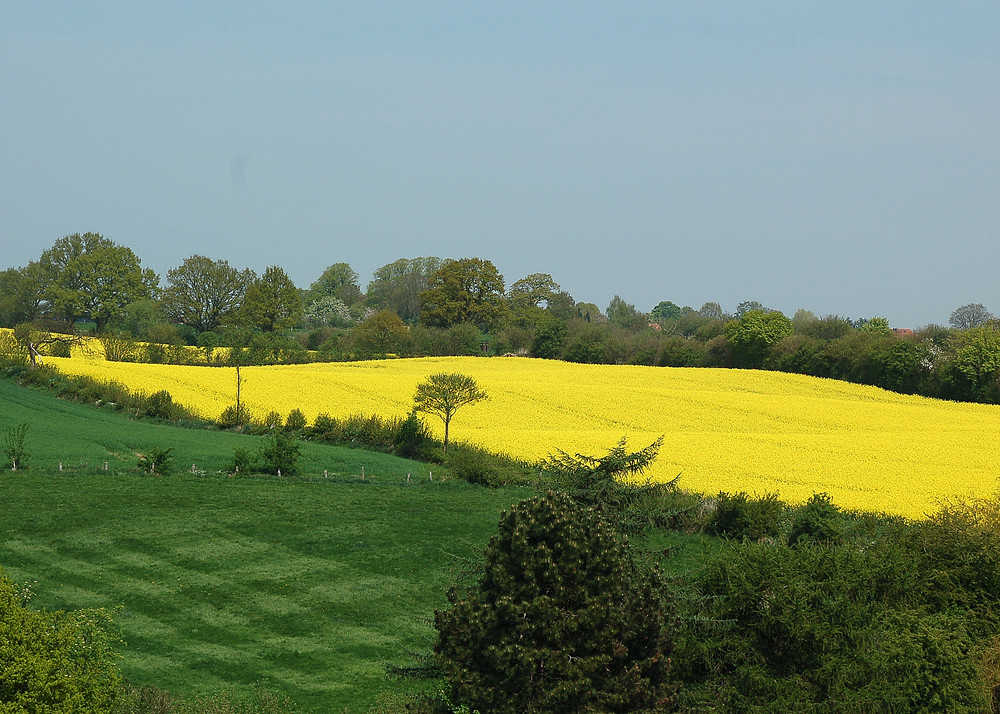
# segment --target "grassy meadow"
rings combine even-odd
[[[426,648],[433,640],[432,616],[466,559],[478,552],[495,529],[499,513],[523,495],[518,491],[484,489],[449,480],[425,479],[426,465],[364,451],[303,444],[303,457],[310,474],[329,469],[332,478],[284,479],[217,475],[234,448],[258,448],[254,437],[133,422],[115,414],[65,401],[0,380],[0,434],[13,424],[29,422],[28,449],[32,456],[28,470],[0,473],[0,564],[18,583],[31,582],[35,606],[49,608],[118,607],[116,619],[127,643],[121,665],[124,676],[135,685],[155,685],[183,695],[248,690],[258,684],[288,696],[303,712],[364,712],[382,691],[398,686],[385,678],[384,664],[409,662],[409,652]],[[173,447],[182,472],[166,477],[138,474],[135,452],[151,445]],[[204,474],[189,474],[192,461]],[[357,477],[364,465],[367,480]]]
[[[985,496],[995,490],[1000,450],[1000,406],[960,403],[894,393],[878,388],[806,376],[754,370],[588,365],[521,358],[446,357],[243,368],[243,401],[259,417],[274,409],[284,414],[299,407],[311,422],[320,412],[342,417],[358,413],[401,417],[411,409],[415,385],[434,372],[460,372],[474,377],[490,396],[489,401],[459,410],[452,425],[452,437],[528,460],[543,458],[554,449],[592,454],[604,452],[625,435],[638,447],[664,434],[666,443],[652,471],[653,478],[668,479],[680,474],[682,487],[706,493],[728,492],[777,493],[786,501],[800,504],[816,492],[828,492],[839,506],[920,518],[936,509],[943,498]],[[167,389],[177,402],[213,419],[235,400],[235,369],[111,362],[79,354],[71,358],[48,358],[62,372],[121,382],[135,390]],[[440,421],[430,417],[426,422],[441,435]]]

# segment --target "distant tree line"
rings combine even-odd
[[[356,271],[343,261],[329,265],[307,289],[298,288],[280,266],[270,266],[261,274],[201,255],[191,255],[162,278],[143,266],[133,251],[93,232],[62,237],[26,266],[0,271],[0,326],[29,325],[49,333],[71,333],[85,326],[105,338],[148,342],[143,349],[124,349],[122,358],[158,362],[191,361],[192,352],[179,346],[201,346],[205,362],[236,364],[370,359],[388,355],[407,356],[509,354],[586,363],[771,369],[870,384],[901,392],[968,401],[1000,403],[1000,322],[980,303],[961,306],[952,313],[949,326],[930,325],[914,330],[893,331],[884,317],[854,319],[799,310],[791,318],[756,301],[741,302],[731,314],[712,301],[697,309],[664,299],[645,313],[616,295],[603,311],[594,303],[578,302],[547,273],[533,273],[508,285],[494,264],[481,258],[443,259],[436,257],[401,258],[376,270],[363,291]],[[225,358],[212,354],[217,347],[229,347]]]

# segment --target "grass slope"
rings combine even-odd
[[[115,415],[59,400],[0,381],[0,428],[28,421],[31,469],[0,474],[0,563],[17,582],[34,581],[35,605],[48,608],[121,607],[116,618],[127,640],[121,669],[132,683],[160,686],[182,694],[215,692],[224,687],[247,688],[259,682],[286,694],[306,712],[363,711],[388,684],[382,671],[385,661],[406,662],[408,653],[432,642],[431,618],[462,560],[478,552],[495,529],[498,514],[523,494],[510,491],[490,491],[458,483],[415,479],[408,485],[400,475],[407,468],[415,474],[422,465],[367,452],[308,445],[304,451],[313,470],[326,463],[354,474],[365,463],[369,479],[292,480],[182,475],[160,478],[134,473],[134,450],[149,444],[174,447],[179,459],[215,469],[251,437],[131,422]],[[74,465],[61,473],[51,465],[60,460]],[[108,473],[96,467],[106,458],[112,463]]]

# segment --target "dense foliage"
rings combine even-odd
[[[58,712],[67,714],[109,711],[119,685],[116,648],[117,644],[108,613],[101,610],[69,612],[45,612],[28,608],[29,592],[18,589],[4,571],[0,569],[0,712]]]
[[[127,346],[121,359],[167,363],[256,364],[367,359],[389,355],[412,356],[515,354],[585,363],[762,368],[869,384],[896,391],[957,400],[1000,403],[1000,330],[993,314],[979,303],[961,306],[950,315],[950,328],[934,325],[893,331],[885,317],[853,319],[834,315],[818,316],[801,308],[790,318],[753,300],[742,301],[730,315],[713,301],[697,309],[664,299],[645,313],[616,294],[606,308],[575,300],[546,273],[533,273],[505,286],[504,277],[492,262],[480,258],[444,259],[433,257],[403,258],[378,268],[364,291],[356,271],[343,261],[328,266],[307,290],[298,289],[279,266],[269,266],[262,276],[195,254],[167,272],[164,287],[130,250],[92,232],[63,237],[26,266],[0,271],[0,327],[29,323],[53,332],[70,332],[88,326],[123,338],[155,344]],[[182,344],[205,348],[203,357],[175,348]],[[212,354],[219,346],[233,350]]]
[[[501,518],[498,532],[486,548],[482,574],[473,586],[453,588],[449,593],[450,608],[438,612],[434,621],[440,637],[436,648],[454,699],[482,712],[521,714],[528,712],[627,712],[664,709],[671,699],[674,683],[671,671],[672,627],[670,608],[656,574],[636,566],[623,539],[593,511],[580,508],[570,498],[552,493],[520,502]]]

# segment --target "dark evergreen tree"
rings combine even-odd
[[[674,692],[669,655],[672,648],[670,613],[657,573],[640,568],[631,558],[625,540],[592,510],[580,508],[567,495],[551,493],[520,502],[502,517],[499,530],[486,549],[484,570],[475,586],[451,588],[448,597],[452,607],[436,612],[435,623],[439,636],[436,649],[454,700],[480,712],[504,713],[664,711],[670,708]]]

